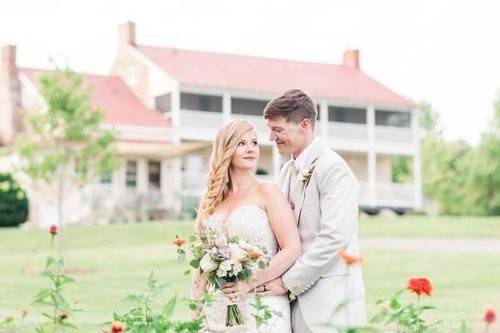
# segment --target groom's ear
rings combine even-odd
[[[298,124],[305,130],[313,130],[313,124],[310,118],[305,118]]]

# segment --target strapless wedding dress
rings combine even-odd
[[[290,305],[287,295],[275,296],[261,296],[262,303],[268,306],[273,313],[271,318],[267,323],[257,327],[253,314],[256,313],[254,306],[255,302],[255,297],[252,293],[241,297],[237,303],[244,317],[244,326],[226,327],[226,318],[228,299],[223,295],[221,291],[217,291],[214,296],[214,300],[212,304],[204,307],[203,311],[205,315],[208,332],[222,332],[227,333],[231,332],[246,333],[291,333],[291,324]],[[278,245],[269,223],[267,215],[263,209],[256,205],[245,205],[233,210],[227,218],[226,221],[222,221],[220,217],[216,214],[211,215],[205,222],[208,226],[217,227],[226,231],[229,237],[236,236],[250,244],[262,246],[268,251],[269,258],[271,258],[278,252]]]

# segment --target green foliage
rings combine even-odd
[[[14,333],[21,332],[20,325],[18,321],[13,317],[9,316],[0,321],[0,332],[5,332]]]
[[[16,226],[26,221],[28,214],[28,200],[25,192],[10,174],[0,173],[0,227],[5,227]]]
[[[65,332],[67,328],[76,329],[76,325],[70,322],[73,313],[81,310],[73,308],[71,304],[64,298],[63,290],[66,284],[74,282],[74,279],[64,274],[64,263],[63,258],[57,258],[49,256],[46,261],[46,266],[42,276],[47,277],[50,282],[50,286],[46,288],[42,288],[35,296],[33,302],[34,305],[48,307],[49,312],[42,312],[42,315],[48,320],[39,324],[35,329],[37,333]]]
[[[436,332],[436,326],[441,322],[428,323],[423,317],[424,313],[435,308],[429,305],[420,305],[420,297],[417,305],[412,302],[404,303],[401,298],[405,290],[400,290],[391,297],[389,299],[376,301],[378,305],[382,303],[383,307],[380,312],[371,319],[370,323],[381,323],[384,327],[384,332],[389,332],[412,333],[425,333]]]
[[[396,155],[391,158],[391,178],[392,182],[399,183],[407,183],[412,181],[411,157],[405,156]]]
[[[471,155],[470,161],[471,167],[469,180],[471,189],[469,194],[470,204],[479,214],[486,215],[500,215],[500,120],[500,95],[495,105],[495,112],[490,127],[486,133],[484,133],[478,146]]]
[[[256,324],[257,328],[259,328],[263,325],[266,325],[273,316],[282,317],[282,313],[271,309],[269,306],[263,303],[260,296],[259,295],[255,295],[255,302],[250,305],[255,309],[253,314],[251,315],[254,317]]]
[[[123,301],[130,305],[128,311],[122,314],[114,312],[113,321],[125,324],[126,332],[135,333],[158,333],[175,332],[179,333],[198,332],[202,329],[202,319],[195,319],[187,321],[176,321],[171,318],[178,303],[177,294],[172,297],[159,309],[153,309],[154,302],[165,290],[168,285],[162,284],[161,285],[152,272],[148,278],[146,291],[136,294],[129,294]],[[105,326],[112,324],[109,322],[104,324]],[[192,308],[192,302],[187,305]],[[196,304],[193,309],[197,309]]]
[[[429,104],[421,103],[421,126],[425,134],[421,142],[423,190],[425,195],[438,203],[440,213],[452,215],[500,215],[500,209],[500,160],[497,156],[500,156],[500,96],[495,104],[494,116],[490,128],[483,135],[478,145],[474,147],[460,141],[447,142],[442,136],[438,117]],[[405,175],[404,168],[399,163],[393,163],[394,172],[398,178]]]
[[[470,161],[471,156],[473,149],[465,143],[459,141],[448,143],[439,137],[428,137],[422,141],[421,149],[422,151],[422,168],[423,188],[425,195],[437,201],[439,205],[440,213],[452,215],[464,215],[471,214],[471,208],[468,202],[470,194],[469,189],[470,182],[468,178]]]
[[[441,136],[442,132],[443,132],[442,127],[440,123],[439,114],[434,111],[431,104],[424,101],[419,104],[419,126],[423,131],[425,137],[434,136]]]

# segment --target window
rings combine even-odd
[[[171,110],[171,94],[169,93],[155,97],[155,103],[156,109],[160,111],[162,113],[170,112]]]
[[[161,185],[161,162],[157,161],[149,161],[148,164],[148,174],[149,188],[151,188],[160,189]]]
[[[407,127],[411,127],[411,117],[410,113],[404,112],[386,111],[380,110],[376,110],[375,117],[375,124],[384,126]]]
[[[259,100],[240,98],[231,98],[231,109],[233,114],[246,115],[253,115],[262,116],[264,109],[269,101],[263,100]]]
[[[112,172],[107,172],[100,175],[100,183],[103,184],[111,184],[112,180]]]
[[[367,124],[366,113],[366,109],[354,108],[342,107],[328,106],[328,115],[329,121],[348,123],[359,124]]]
[[[135,188],[137,185],[137,161],[128,160],[126,164],[126,186],[128,187]]]
[[[214,112],[222,112],[222,96],[217,96],[207,95],[188,93],[181,93],[180,99],[181,109],[194,110]]]

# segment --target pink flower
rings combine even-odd
[[[121,333],[125,331],[125,326],[123,322],[119,321],[116,321],[112,323],[111,329],[111,333]]]
[[[52,224],[49,229],[49,233],[53,236],[57,235],[58,234],[58,230],[57,225],[53,224]]]
[[[488,325],[494,323],[496,319],[496,314],[494,310],[492,309],[487,309],[484,315],[484,320]]]

